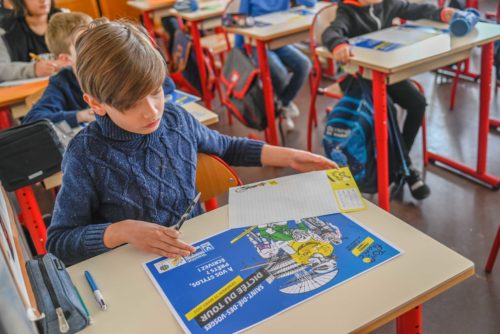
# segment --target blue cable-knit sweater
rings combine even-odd
[[[58,194],[51,224],[48,230],[47,249],[69,265],[110,250],[103,244],[103,235],[106,228],[112,223],[128,219],[140,220],[168,226],[175,224],[195,195],[195,174],[198,151],[218,155],[231,165],[250,166],[257,166],[261,164],[262,142],[222,135],[215,131],[208,129],[182,108],[167,103],[160,127],[153,134],[145,135],[131,133],[120,128],[107,117],[97,116],[97,120],[81,131],[71,142],[63,158],[62,170],[64,174],[61,190]],[[193,216],[202,212],[199,206]]]
[[[23,120],[23,124],[30,123],[42,119],[48,119],[54,123],[58,123],[62,121],[66,121],[73,128],[78,126],[76,115],[79,111],[89,108],[87,104],[83,99],[83,93],[76,77],[71,67],[68,67],[63,69],[58,73],[50,78],[49,83],[42,96],[36,104],[32,108]]]

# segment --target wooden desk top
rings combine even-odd
[[[127,5],[136,9],[143,11],[149,11],[166,8],[174,6],[176,2],[176,0],[137,0],[133,1],[127,1]]]
[[[43,81],[34,82],[17,86],[5,87],[0,87],[0,107],[4,106],[8,106],[14,104],[22,102],[30,95],[44,88],[48,85],[48,80],[41,80]]]
[[[234,27],[228,28],[224,28],[229,32],[236,33],[245,36],[253,38],[257,40],[268,41],[279,38],[299,32],[308,31],[314,19],[314,15],[301,15],[287,11],[283,11],[255,17],[256,21],[271,23],[271,25],[263,27],[239,28]],[[295,7],[292,9],[305,9],[314,13],[332,4],[328,2],[318,2],[314,8],[307,8],[303,6]]]
[[[176,10],[176,14],[182,18],[187,21],[201,21],[216,17],[222,16],[223,13],[228,2],[227,0],[215,0],[211,1],[199,2],[199,10],[192,12],[177,12]]]
[[[190,113],[201,123],[207,126],[215,124],[219,122],[219,116],[215,113],[206,108],[198,103],[193,102],[185,105],[184,108]],[[60,186],[62,182],[62,172],[59,172],[43,180],[42,183],[45,189],[51,189]]]
[[[403,251],[402,255],[341,285],[334,288],[250,329],[247,333],[307,333],[312,331],[334,333],[368,332],[392,320],[399,315],[447,290],[474,274],[474,264],[467,259],[374,205],[369,203],[367,211],[353,213],[348,215]],[[127,245],[73,266],[67,269],[88,307],[94,323],[81,333],[183,333],[181,328],[142,267],[143,263],[157,257],[137,250]],[[193,219],[184,225],[184,240],[191,243],[216,233],[228,227],[228,211],[226,206]],[[83,270],[89,270],[95,278],[109,306],[108,311],[100,311],[84,277]]]
[[[419,65],[436,63],[436,68],[442,66],[435,61],[462,53],[466,57],[471,49],[477,46],[500,39],[500,25],[479,22],[471,33],[463,37],[457,37],[451,36],[451,45],[450,50],[433,55],[429,55],[425,49],[420,48],[418,44],[404,48],[408,50],[404,56],[392,57],[390,52],[384,52],[366,49],[354,48],[353,51],[354,55],[350,62],[350,65],[356,65],[379,71],[385,73],[393,73],[403,71]],[[413,23],[428,26],[432,26],[443,29],[448,27],[447,24],[426,20],[418,20]],[[318,54],[324,57],[331,57],[331,53],[326,48],[322,47],[318,49]]]

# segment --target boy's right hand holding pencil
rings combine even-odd
[[[158,224],[135,220],[124,220],[113,224],[106,229],[103,237],[104,245],[109,248],[114,248],[123,244],[128,243],[140,250],[169,258],[174,258],[180,256],[187,256],[195,251],[194,247],[180,240],[181,233],[175,229],[166,227]]]

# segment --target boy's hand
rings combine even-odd
[[[95,121],[95,115],[92,109],[87,109],[77,112],[76,117],[78,123],[83,123]]]
[[[342,44],[338,46],[333,50],[333,56],[335,60],[343,64],[347,64],[352,56],[352,53],[349,45],[347,44]]]
[[[269,145],[264,145],[261,154],[261,162],[263,166],[285,167],[289,167],[301,172],[305,172],[312,171],[329,169],[338,167],[336,163],[322,156],[311,153],[307,151]]]
[[[335,168],[338,168],[338,165],[334,162],[320,155],[315,154],[305,151],[295,150],[290,163],[290,167],[300,172],[306,172],[323,170]]]
[[[170,258],[174,258],[180,256],[187,256],[196,251],[194,247],[180,240],[180,232],[173,229],[169,228],[153,223],[135,220],[125,220],[110,225],[105,231],[104,236],[104,243],[106,247],[113,248],[124,243],[128,243],[143,251],[156,254]]]
[[[44,60],[42,60],[35,63],[35,75],[38,77],[42,77],[49,76],[53,74],[58,70],[58,66],[52,61]]]
[[[453,16],[456,11],[456,9],[447,7],[448,8],[444,8],[441,13],[441,17],[443,21],[443,22],[448,23],[450,22]]]

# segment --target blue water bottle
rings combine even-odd
[[[456,11],[453,16],[449,27],[452,34],[458,37],[466,36],[474,27],[480,19],[480,12],[473,8],[469,8],[463,11]]]
[[[193,12],[198,10],[199,8],[197,0],[191,0],[191,11]]]

